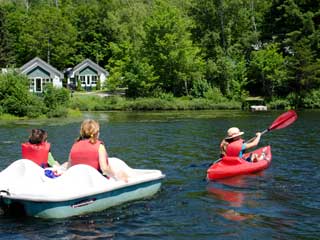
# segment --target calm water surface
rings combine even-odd
[[[237,126],[243,130],[247,139],[253,137],[256,131],[261,131],[268,127],[282,112],[255,113],[232,111],[198,111],[196,112],[108,113],[98,114],[85,114],[83,118],[91,117],[101,121],[101,138],[105,141],[110,156],[114,156],[125,160],[131,167],[161,169],[166,175],[161,191],[150,199],[132,202],[97,213],[60,220],[42,220],[33,218],[0,216],[0,239],[177,239],[320,239],[320,178],[319,163],[320,135],[320,111],[298,112],[299,118],[294,124],[285,129],[273,131],[263,136],[260,145],[272,145],[273,160],[271,167],[267,170],[258,174],[209,183],[205,179],[206,170],[217,157],[220,139],[224,137],[228,127]],[[0,122],[0,171],[20,156],[20,143],[27,139],[30,129],[38,127],[44,128],[48,131],[54,157],[62,163],[66,160],[71,146],[79,131],[81,119],[73,120],[28,121],[11,123]]]

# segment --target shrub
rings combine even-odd
[[[311,91],[309,94],[307,94],[303,100],[303,106],[306,108],[320,108],[320,89],[319,89]]]
[[[81,117],[82,116],[82,112],[78,109],[68,109],[68,117]]]
[[[54,118],[63,117],[67,117],[68,115],[68,110],[67,108],[62,106],[59,106],[53,109],[50,109],[48,113],[46,114],[48,118]]]
[[[28,103],[27,110],[27,117],[32,118],[36,118],[47,112],[47,109],[42,99],[35,95],[31,95],[29,105]]]
[[[174,100],[174,96],[173,93],[159,93],[157,96],[157,98],[164,100],[165,100],[169,101]]]
[[[193,82],[193,85],[191,91],[191,95],[197,98],[205,97],[204,96],[205,92],[206,92],[211,88],[209,84],[206,80],[200,79],[202,80],[197,80]]]
[[[96,90],[101,90],[101,81],[99,77],[96,84]]]
[[[219,89],[215,87],[210,87],[210,89],[209,87],[205,93],[204,91],[204,96],[205,98],[210,100],[216,103],[225,102],[226,102],[226,98],[224,97]]]
[[[290,108],[290,104],[289,100],[285,99],[273,99],[273,100],[269,102],[268,107],[271,109],[285,109]]]
[[[95,111],[99,106],[104,105],[103,100],[104,99],[98,96],[87,96],[83,95],[81,96],[76,96],[72,98],[69,105],[71,108],[78,109],[81,111]]]
[[[70,99],[70,91],[64,88],[57,88],[55,87],[51,84],[48,85],[46,85],[43,95],[43,100],[47,108],[52,109],[63,106],[66,107],[69,105]]]
[[[39,116],[44,109],[44,105],[41,102],[40,98],[34,95],[33,93],[29,92],[29,80],[24,76],[20,75],[16,73],[12,73],[8,74],[0,74],[0,105],[2,108],[3,113],[6,113],[21,117],[28,116]]]
[[[188,97],[175,98],[170,94],[163,94],[161,98],[146,98],[126,99],[122,97],[118,96],[108,97],[103,98],[94,96],[79,96],[72,98],[70,106],[72,108],[77,108],[82,111],[95,111],[118,110],[139,110],[143,111],[154,110],[179,110],[212,109],[240,109],[241,107],[240,102],[234,101],[229,101],[223,98],[222,100],[218,102],[215,100],[200,98],[191,99]]]
[[[76,90],[78,91],[82,91],[83,90],[81,85],[81,81],[79,78],[77,81]]]

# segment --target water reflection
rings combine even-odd
[[[95,239],[93,240],[102,239],[114,239],[115,235],[115,231],[106,231],[106,227],[109,230],[112,226],[111,222],[104,224],[98,223],[93,220],[90,220],[86,221],[81,221],[83,222],[78,221],[70,222],[70,224],[67,228],[67,235],[66,235],[61,239]]]
[[[207,189],[210,194],[216,198],[225,202],[228,205],[224,208],[220,208],[219,214],[226,219],[234,221],[241,221],[249,219],[254,217],[255,215],[251,213],[246,213],[242,211],[245,206],[256,206],[257,204],[256,200],[250,199],[252,194],[258,196],[258,193],[253,193],[249,191],[251,185],[250,182],[254,181],[254,177],[261,176],[263,173],[257,173],[259,174],[243,175],[219,180],[208,182]]]

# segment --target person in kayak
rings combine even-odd
[[[256,133],[256,136],[253,141],[247,142],[244,141],[241,137],[244,133],[245,132],[241,132],[239,128],[235,127],[232,127],[228,129],[227,133],[227,137],[226,137],[220,142],[221,157],[227,156],[234,157],[238,157],[242,158],[245,151],[246,150],[257,146],[259,143],[261,137],[261,133],[259,132]],[[251,162],[255,162],[261,160],[264,156],[264,151],[259,157],[257,154],[253,154],[248,158],[246,160]]]
[[[55,161],[50,151],[50,144],[51,143],[47,142],[48,135],[46,131],[42,129],[32,129],[29,137],[28,142],[23,143],[21,144],[22,152],[22,158],[31,160],[40,166],[44,168],[49,167],[60,166],[59,162]]]
[[[122,180],[127,181],[128,176],[124,171],[114,172],[109,164],[108,159],[108,155],[104,143],[99,139],[100,129],[99,123],[95,120],[87,119],[82,122],[80,129],[80,136],[77,138],[70,151],[69,156],[68,164],[67,168],[79,164],[85,164],[90,166],[96,169],[108,178],[111,177]]]

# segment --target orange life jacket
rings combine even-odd
[[[71,149],[70,154],[71,162],[71,166],[73,166],[79,164],[85,164],[91,166],[99,171],[100,171],[99,156],[99,149],[100,145],[102,142],[98,140],[93,144],[89,142],[89,140],[85,139],[87,140],[81,140],[75,143],[74,144]]]
[[[31,160],[40,166],[46,168],[44,167],[48,167],[48,156],[50,149],[50,143],[46,142],[45,142],[38,144],[32,144],[28,142],[24,143],[23,142],[21,146],[22,148],[22,158]]]
[[[237,140],[232,142],[227,145],[226,152],[226,156],[235,157],[239,157],[242,150],[243,144],[243,139],[239,139]]]

